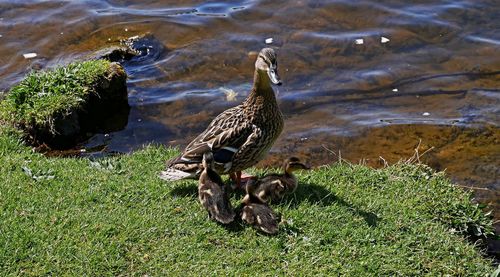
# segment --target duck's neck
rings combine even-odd
[[[243,106],[260,106],[266,104],[276,105],[277,104],[275,95],[274,91],[271,86],[271,82],[270,82],[269,78],[265,72],[260,72],[257,70],[255,70],[254,75],[254,80],[252,89],[250,93],[244,102]]]

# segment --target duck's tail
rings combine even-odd
[[[168,168],[164,171],[161,171],[159,175],[160,178],[166,181],[175,181],[183,179],[191,179],[196,178],[196,174],[179,170],[174,168]]]
[[[202,169],[201,161],[191,162],[193,161],[187,161],[183,160],[181,156],[179,156],[167,161],[167,166],[165,170],[160,172],[159,177],[164,180],[169,181],[175,181],[183,179],[197,179]]]

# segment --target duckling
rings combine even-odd
[[[251,179],[246,185],[247,196],[253,196],[263,203],[268,203],[268,202],[281,199],[287,193],[292,193],[296,190],[298,183],[297,179],[293,172],[302,169],[308,170],[310,167],[301,162],[297,157],[291,157],[286,159],[283,166],[284,172],[283,174],[269,174],[260,179]]]
[[[213,169],[213,156],[211,152],[208,152],[204,154],[202,162],[204,169],[200,175],[198,188],[199,200],[208,212],[210,217],[223,224],[230,224],[234,219],[235,215],[228,197],[225,191],[223,182],[221,178]]]
[[[267,204],[259,202],[259,199],[250,196],[243,199],[243,207],[241,215],[242,220],[256,229],[268,234],[276,234],[278,231],[278,222],[277,217],[271,208]]]
[[[166,169],[160,173],[160,178],[168,181],[172,181],[189,178],[197,178],[203,169],[201,165],[203,154],[209,152],[213,153],[215,164],[214,171],[218,174],[228,174],[238,186],[242,178],[241,174],[242,170],[251,167],[264,158],[282,131],[284,124],[283,117],[278,105],[272,84],[281,85],[281,81],[277,69],[277,54],[272,48],[263,48],[258,55],[255,66],[253,86],[248,96],[242,104],[226,110],[213,119],[206,129],[187,146],[181,155],[168,161]]]

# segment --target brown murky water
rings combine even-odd
[[[92,138],[84,147],[106,146],[105,151],[130,151],[152,142],[170,145],[184,145],[200,131],[219,112],[242,101],[251,86],[254,58],[252,52],[264,47],[266,38],[274,38],[273,46],[279,51],[279,69],[284,83],[277,91],[281,107],[286,117],[286,129],[268,157],[261,165],[279,164],[282,157],[293,154],[308,158],[315,165],[336,162],[339,150],[345,159],[374,166],[383,166],[382,156],[389,163],[412,156],[414,149],[421,139],[421,152],[434,146],[422,159],[437,169],[445,170],[458,185],[476,187],[476,198],[493,206],[496,211],[496,218],[500,220],[500,20],[500,6],[498,1],[414,1],[410,4],[400,0],[374,1],[233,1],[229,4],[223,1],[38,1],[0,0],[0,92],[16,83],[30,70],[50,67],[71,61],[130,36],[151,33],[160,43],[151,45],[150,53],[146,57],[127,63],[131,111],[127,128],[109,135],[99,134]],[[225,93],[229,89],[238,93],[234,101],[228,101]],[[35,59],[25,59],[22,54],[36,52]],[[357,39],[363,39],[363,44],[355,44]],[[381,43],[382,36],[390,41]]]

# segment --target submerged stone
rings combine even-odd
[[[109,47],[102,49],[101,49],[93,53],[89,58],[91,60],[99,59],[103,59],[108,60],[114,62],[122,62],[126,60],[130,60],[131,59],[138,54],[137,52],[130,48],[125,46],[111,46],[113,47]]]
[[[140,35],[121,40],[119,45],[112,46],[98,50],[85,58],[91,60],[104,59],[113,62],[118,62],[122,63],[130,61],[135,62],[150,61],[155,60],[167,51],[166,47],[157,39],[153,35],[148,33],[149,34]]]

